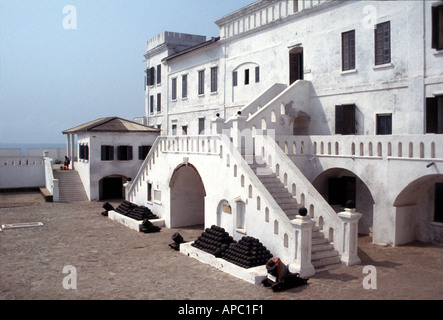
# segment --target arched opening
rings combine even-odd
[[[402,190],[394,201],[395,213],[395,236],[394,245],[398,245],[408,243],[416,240],[427,243],[443,244],[443,233],[441,225],[443,221],[443,174],[431,174],[419,178],[411,182]]]
[[[344,206],[348,200],[354,201],[357,211],[362,214],[358,224],[358,230],[359,234],[370,235],[373,224],[374,199],[367,185],[359,177],[349,170],[341,168],[332,168],[323,172],[314,179],[313,184],[316,189],[321,193],[324,198],[336,212],[340,212],[344,210]]]
[[[302,111],[299,111],[297,115],[295,117],[293,123],[293,135],[307,135],[309,134],[309,130],[310,116],[306,113]]]
[[[110,175],[99,180],[99,200],[122,199],[124,199],[125,195],[124,186],[123,186],[127,181],[127,177],[119,175]]]
[[[169,186],[170,186],[170,223],[171,227],[180,227],[204,224],[205,208],[205,200],[206,192],[200,175],[195,167],[189,163],[187,164],[182,164],[174,170]]]

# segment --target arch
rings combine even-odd
[[[226,213],[231,214],[232,210],[230,205],[228,201],[225,199],[224,199],[220,201],[217,207],[217,226],[221,226],[226,224],[224,223],[227,221],[224,221],[226,217],[225,216]]]
[[[416,179],[407,184],[399,193],[395,199],[393,205],[395,209],[395,234],[394,245],[398,245],[408,243],[416,240],[431,243],[440,243],[443,236],[441,228],[433,228],[435,209],[437,201],[443,201],[442,197],[437,197],[437,184],[443,184],[443,174],[429,174]]]
[[[125,191],[123,186],[127,181],[127,177],[123,175],[116,174],[114,175],[110,175],[106,176],[99,180],[99,200],[114,199],[124,199]]]
[[[359,233],[364,234],[369,234],[373,224],[374,207],[375,201],[373,196],[367,184],[358,176],[351,171],[344,168],[335,167],[326,170],[319,174],[313,181],[313,185],[336,212],[344,211],[344,206],[347,200],[353,200],[356,205],[356,210],[363,214],[359,222]]]
[[[206,193],[204,184],[198,171],[192,164],[188,163],[179,165],[174,171],[171,177],[169,185],[170,189],[170,227],[179,227],[204,224],[205,206],[205,199]]]

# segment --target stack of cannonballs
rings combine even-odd
[[[149,208],[143,206],[139,206],[130,202],[126,200],[123,200],[120,204],[115,210],[119,213],[129,217],[138,221],[141,221],[147,219],[149,220],[154,219],[158,219],[158,216],[153,213]]]
[[[205,230],[191,245],[199,249],[212,254],[217,257],[221,257],[223,253],[229,246],[234,241],[232,237],[223,228],[213,225],[212,224],[211,228],[206,228]]]
[[[228,248],[222,254],[222,258],[241,267],[246,268],[250,268],[266,264],[267,261],[273,257],[271,253],[258,239],[248,236],[244,236],[237,242],[231,243]]]

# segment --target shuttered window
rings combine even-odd
[[[377,24],[375,30],[375,65],[379,65],[389,63],[391,62],[391,53],[390,24],[389,20],[388,22]]]
[[[157,96],[157,112],[161,112],[161,93],[158,93]]]
[[[247,85],[248,85],[250,80],[249,79],[249,69],[245,69],[244,76],[244,84]]]
[[[188,87],[187,84],[187,75],[183,75],[182,78],[182,98],[187,98]]]
[[[233,85],[235,88],[238,84],[238,72],[236,71],[234,71],[232,75],[233,77]]]
[[[177,98],[177,79],[175,78],[172,79],[171,90],[171,98],[172,100],[176,100]]]
[[[162,80],[161,82],[161,65],[157,65],[157,84],[161,84]]]
[[[356,106],[353,104],[351,105],[336,105],[335,116],[335,133],[337,134],[348,135],[355,134],[355,110]]]
[[[155,85],[155,67],[151,67],[153,68],[148,68],[146,71],[146,84],[147,86],[151,86]]]
[[[438,97],[426,98],[426,133],[430,133],[443,134],[443,96],[436,96]]]
[[[379,135],[388,135],[392,134],[392,114],[377,114],[376,123],[377,128],[376,129],[376,134]]]
[[[132,150],[132,146],[118,146],[117,149],[117,159],[120,160],[132,160],[133,158]]]
[[[211,92],[213,93],[218,91],[218,67],[215,67],[211,68]]]
[[[354,30],[342,33],[342,71],[351,70],[355,69],[355,30]]]
[[[102,145],[101,148],[101,160],[103,161],[107,161],[114,160],[114,147],[112,146],[106,145]]]
[[[203,95],[204,93],[204,87],[205,77],[204,70],[200,70],[202,71],[198,71],[198,93],[199,95]]]
[[[258,66],[256,67],[255,68],[255,82],[258,83],[260,82],[260,67]]]
[[[440,5],[432,7],[432,48],[439,50],[443,49],[443,4]]]
[[[151,146],[147,145],[149,146],[139,146],[139,151],[138,149],[139,156],[139,160],[144,160],[148,154],[151,148]]]
[[[149,103],[150,113],[152,114],[154,111],[154,96],[152,95],[151,94]]]

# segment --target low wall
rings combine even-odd
[[[45,186],[45,173],[43,157],[42,156],[28,157],[13,157],[0,157],[0,189],[21,188],[28,188]]]

